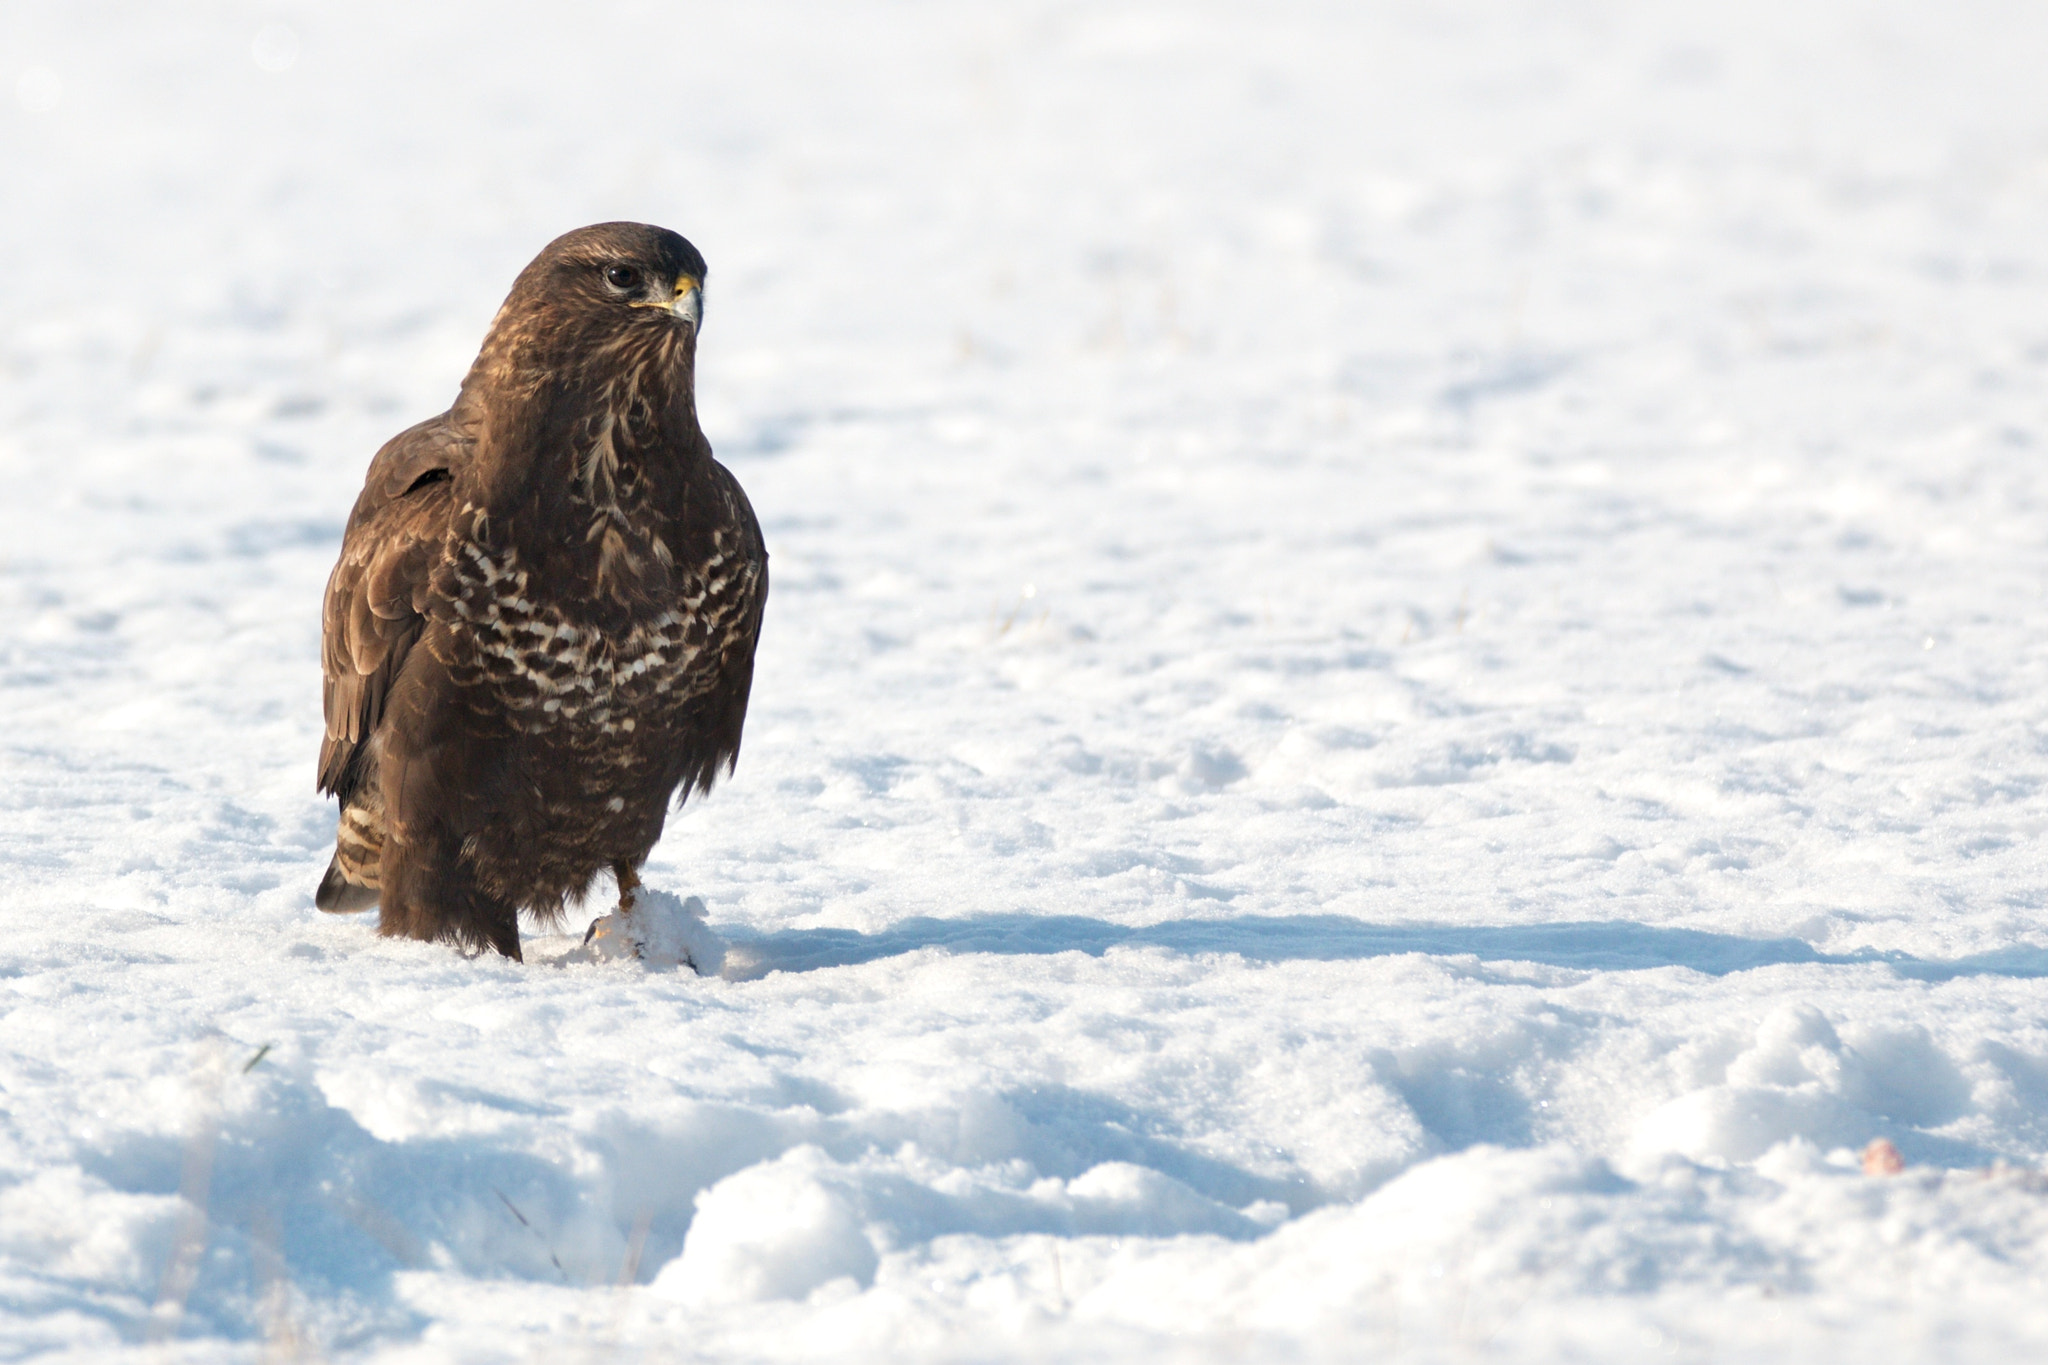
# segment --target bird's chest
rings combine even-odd
[[[553,746],[586,753],[616,750],[623,755],[644,751],[706,685],[708,630],[700,599],[694,606],[688,589],[633,609],[614,600],[593,598],[574,582],[565,591],[522,563],[516,549],[486,550],[471,541],[456,552],[449,657],[450,673],[477,709],[495,712],[519,731],[548,738]]]

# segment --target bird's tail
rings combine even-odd
[[[367,784],[342,805],[335,852],[314,899],[319,910],[335,913],[348,913],[366,910],[379,903],[381,859],[384,842],[384,830],[381,794],[374,784]]]
[[[337,851],[316,891],[315,904],[319,910],[331,913],[352,913],[367,910],[379,904],[379,888],[354,883],[348,880],[341,867],[341,855]]]

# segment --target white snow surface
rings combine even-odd
[[[1999,1360],[2048,1355],[2048,491],[2048,8],[2015,4],[1643,3],[619,5],[14,1],[0,12],[0,1358],[87,1361],[911,1360]],[[335,820],[316,792],[319,595],[370,452],[447,401],[514,272],[556,232],[621,216],[681,229],[712,262],[699,388],[708,433],[763,517],[775,579],[738,775],[672,819],[647,884],[706,904],[722,975],[579,951],[610,888],[559,930],[530,925],[525,965],[402,941],[311,906]],[[1904,1174],[1865,1176],[1855,1154],[1885,1137]]]

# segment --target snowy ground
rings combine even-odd
[[[2048,1351],[2048,469],[2048,10],[2014,4],[761,5],[704,7],[15,3],[0,24],[0,1357],[157,1360],[866,1359],[1992,1360]],[[556,231],[615,216],[676,226],[712,261],[701,390],[710,435],[763,514],[776,580],[739,775],[672,823],[649,882],[703,900],[730,950],[723,979],[575,959],[576,936],[534,936],[526,966],[396,942],[310,906],[335,821],[315,792],[317,599],[367,456],[388,433],[444,405],[512,274]],[[1866,1177],[1853,1154],[1886,1137],[1906,1174]]]

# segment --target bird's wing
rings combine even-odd
[[[451,517],[453,476],[469,460],[472,446],[465,432],[445,414],[412,427],[386,443],[373,460],[344,535],[342,550],[327,587],[322,626],[324,737],[319,763],[318,788],[347,798],[361,777],[358,758],[383,715],[386,698],[410,650],[422,633],[432,571],[442,552]]]
[[[740,536],[739,566],[731,571],[730,585],[717,603],[706,603],[720,620],[713,633],[721,639],[717,686],[706,700],[694,746],[699,761],[686,773],[677,801],[711,789],[721,766],[730,774],[736,767],[750,695],[754,661],[768,590],[767,554],[759,524],[744,491],[729,470],[712,461],[713,479],[728,508],[728,519]]]

